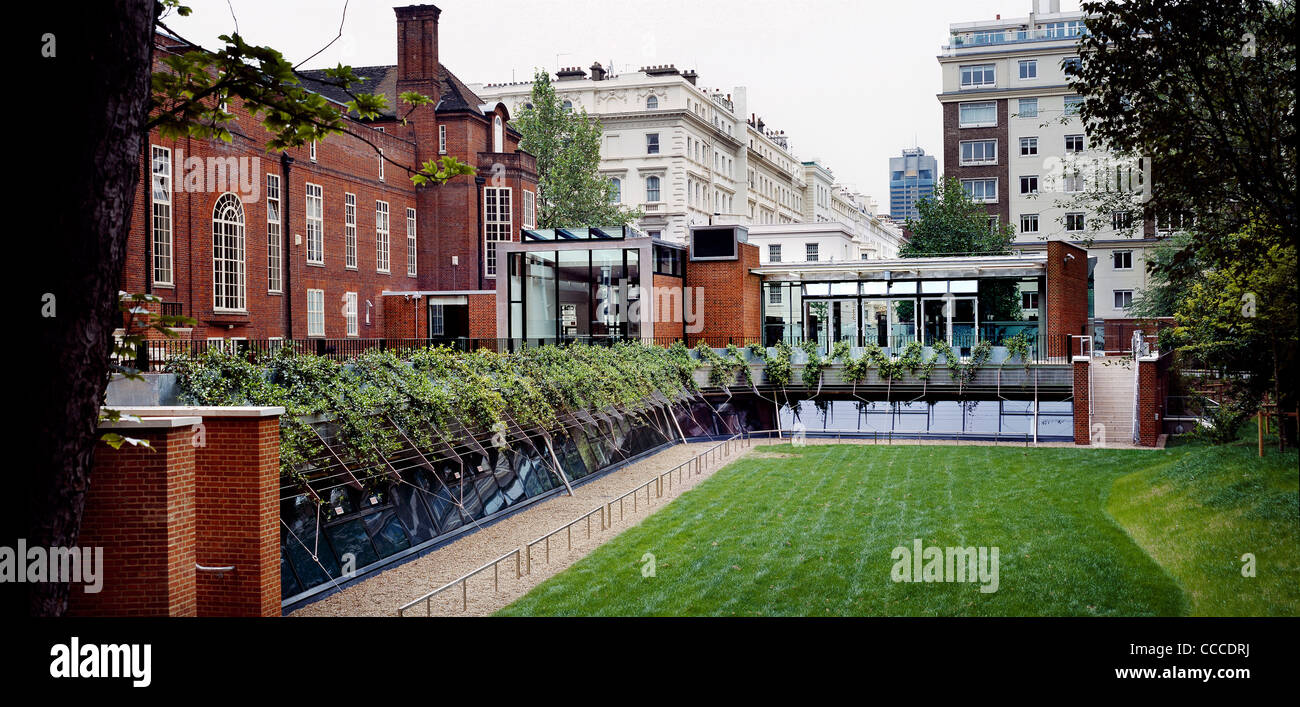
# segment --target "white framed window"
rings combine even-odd
[[[417,277],[417,234],[416,209],[407,207],[406,212],[406,217],[407,271],[408,277]]]
[[[307,289],[307,336],[312,337],[324,337],[325,333],[324,318],[324,289]]]
[[[782,262],[782,246],[779,244],[769,244],[769,262],[776,263]]]
[[[1127,310],[1132,306],[1133,298],[1133,290],[1113,290],[1113,308],[1116,310]]]
[[[622,183],[621,179],[617,177],[610,178],[611,185],[610,194],[610,203],[621,203],[622,199]]]
[[[1038,117],[1038,98],[1020,98],[1018,105],[1018,116],[1022,118],[1034,118]]]
[[[985,127],[997,125],[997,109],[996,102],[990,101],[959,103],[959,127],[965,128],[972,127]]]
[[[1133,266],[1132,263],[1132,250],[1117,250],[1112,252],[1112,267],[1116,270],[1131,270]]]
[[[443,336],[445,332],[445,318],[444,305],[438,304],[431,304],[429,307],[429,335],[432,337]]]
[[[650,95],[646,100],[646,110],[656,110],[658,107],[658,100],[656,96]]]
[[[1020,218],[1020,229],[1021,233],[1037,233],[1039,229],[1039,214],[1022,214]]]
[[[1083,176],[1078,170],[1073,170],[1063,175],[1063,191],[1066,193],[1079,193],[1085,191],[1085,181]]]
[[[1037,78],[1037,60],[1018,60],[1019,78],[1022,80]]]
[[[358,318],[358,301],[356,292],[345,292],[343,299],[343,312],[346,325],[346,336],[351,337],[355,337],[359,336]]]
[[[317,162],[317,142],[314,140],[309,143],[309,158],[311,162]]]
[[[536,228],[537,223],[536,214],[536,197],[535,192],[528,190],[522,190],[523,202],[523,228],[530,229]]]
[[[819,257],[819,243],[806,243],[805,248],[806,262],[817,262]]]
[[[152,204],[153,284],[161,286],[170,286],[174,285],[173,260],[172,189],[172,170],[171,149],[155,145],[151,146]]]
[[[280,176],[269,172],[266,176],[267,226],[268,266],[268,293],[274,293],[278,294],[282,292],[282,238]]]
[[[1072,69],[1077,71],[1080,66],[1080,59],[1077,57],[1067,57],[1062,59],[1061,64],[1063,73],[1068,77]]]
[[[385,162],[383,150],[381,147],[378,156],[378,177],[379,181],[385,181]]]
[[[1082,232],[1085,228],[1085,214],[1081,212],[1073,212],[1065,214],[1065,230],[1068,232]]]
[[[994,64],[980,64],[978,65],[966,65],[960,67],[961,88],[965,89],[970,88],[991,87],[996,84]]]
[[[376,200],[376,271],[382,273],[390,273],[390,215],[388,202]]]
[[[1020,194],[1036,194],[1039,190],[1038,175],[1027,175],[1020,177]]]
[[[1021,156],[1032,156],[1038,154],[1038,137],[1021,137],[1019,140],[1019,152]]]
[[[769,304],[782,304],[783,300],[783,292],[781,287],[773,287],[769,289]]]
[[[659,154],[660,150],[659,135],[658,133],[646,133],[646,150],[647,154]]]
[[[1079,115],[1084,100],[1084,96],[1074,95],[1064,96],[1064,115],[1068,117]]]
[[[485,206],[484,210],[485,266],[485,275],[495,276],[497,272],[497,243],[512,241],[512,205],[511,188],[484,188]]]
[[[447,125],[438,125],[438,148],[439,154],[447,154]]]
[[[356,195],[351,193],[345,193],[345,268],[354,270],[358,268],[357,259],[357,222]]]
[[[1134,216],[1132,211],[1123,210],[1112,212],[1112,230],[1125,230],[1133,227],[1134,220]]]
[[[1022,297],[1022,309],[1027,310],[1037,310],[1039,307],[1039,293],[1036,291],[1025,291],[1021,293]]]
[[[646,197],[646,202],[660,202],[660,178],[657,176],[650,176],[645,179]]]
[[[998,159],[997,152],[997,140],[991,139],[987,140],[960,141],[960,165],[982,165],[997,164]]]
[[[1065,135],[1065,152],[1083,152],[1086,148],[1085,136],[1080,134]]]
[[[493,126],[493,151],[497,153],[504,153],[504,122],[500,115],[494,117]]]
[[[246,311],[246,294],[244,210],[240,199],[232,193],[224,193],[216,202],[213,213],[213,307],[219,311]]]
[[[971,179],[961,180],[962,187],[971,198],[974,201],[978,203],[997,203],[997,179]]]
[[[305,186],[306,200],[305,227],[306,231],[306,259],[309,264],[323,265],[323,191],[322,186],[307,182]]]

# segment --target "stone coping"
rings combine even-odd
[[[281,406],[258,407],[254,406],[109,406],[125,414],[144,417],[193,416],[215,418],[249,418],[278,417],[285,414],[285,408]]]
[[[202,418],[197,416],[161,416],[157,417],[143,417],[138,420],[105,421],[98,424],[98,429],[119,430],[162,429],[171,429],[185,427],[191,427],[202,423]],[[135,414],[124,411],[123,414]]]

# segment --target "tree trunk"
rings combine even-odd
[[[40,111],[42,134],[53,135],[49,144],[61,146],[39,166],[34,199],[50,202],[36,248],[42,278],[36,284],[43,307],[53,296],[54,317],[44,312],[36,325],[39,342],[29,380],[37,386],[39,419],[34,431],[35,472],[29,481],[28,546],[71,546],[76,545],[97,437],[97,420],[107,381],[109,353],[114,329],[120,324],[117,298],[135,192],[138,186],[148,104],[153,41],[154,3],[149,0],[100,0],[71,10],[54,6],[48,30],[55,36],[56,57],[41,59],[42,75],[60,102]],[[38,616],[62,615],[68,607],[68,584],[34,583],[29,586],[29,611]]]

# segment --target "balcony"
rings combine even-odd
[[[1085,27],[1075,27],[1027,30],[1005,30],[977,32],[967,32],[951,35],[950,43],[944,46],[945,55],[950,56],[956,55],[957,51],[977,48],[1043,42],[1055,42],[1074,41],[1088,33]]]

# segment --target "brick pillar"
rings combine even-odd
[[[1088,265],[1087,250],[1062,241],[1051,241],[1047,244],[1046,283],[1046,330],[1048,355],[1057,357],[1078,354],[1082,352],[1071,351],[1072,341],[1069,336],[1088,333],[1087,285]]]
[[[1154,359],[1138,360],[1138,434],[1140,446],[1155,447],[1160,433],[1161,393],[1157,378],[1157,364]]]
[[[194,475],[196,454],[192,443],[197,417],[149,419],[139,423],[106,424],[100,429],[147,440],[153,449],[126,445],[116,450],[101,442],[97,442],[78,544],[80,548],[103,548],[102,589],[93,595],[74,585],[70,593],[69,616],[192,616],[196,615]]]
[[[197,449],[194,480],[196,528],[195,554],[197,563],[206,567],[234,567],[233,571],[223,573],[203,571],[197,573],[197,613],[201,616],[280,616],[279,517],[279,416],[260,411],[244,416],[203,416],[203,444]]]
[[[1084,445],[1090,444],[1091,438],[1089,376],[1089,359],[1082,357],[1075,357],[1073,361],[1073,404],[1074,438],[1075,444]]]
[[[496,310],[496,292],[478,292],[467,295],[469,327],[468,332],[469,338],[490,339],[506,336],[501,334],[497,331]]]
[[[693,312],[694,316],[703,320],[688,323],[686,335],[692,347],[702,340],[714,347],[724,347],[730,342],[740,346],[762,340],[761,313],[761,278],[750,271],[759,266],[759,249],[750,243],[738,243],[738,260],[699,261],[687,260],[683,286],[702,289],[703,312]],[[689,296],[693,305],[697,293],[692,291]],[[683,298],[689,297],[684,290]]]

